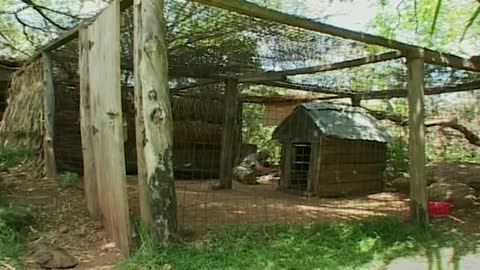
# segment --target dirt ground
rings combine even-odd
[[[64,249],[79,260],[79,264],[76,269],[112,269],[112,265],[123,259],[119,251],[107,236],[100,223],[90,218],[86,209],[82,189],[76,188],[62,190],[58,187],[57,183],[51,180],[30,178],[28,174],[12,170],[12,174],[2,174],[3,184],[7,193],[7,197],[13,206],[29,209],[35,218],[35,224],[31,226],[28,238],[29,247],[31,251],[37,242],[46,241]],[[26,269],[37,269],[30,254],[25,257]]]
[[[382,193],[359,197],[330,199],[310,198],[278,191],[273,181],[263,181],[260,185],[251,186],[235,183],[232,190],[224,190],[214,191],[209,187],[217,181],[194,180],[192,181],[177,181],[177,199],[179,232],[186,238],[196,238],[209,230],[229,224],[240,223],[252,223],[257,224],[272,223],[343,220],[350,219],[358,219],[370,216],[391,215],[408,216],[408,196],[396,193]],[[91,219],[87,213],[81,187],[62,190],[54,180],[28,178],[29,175],[20,171],[12,171],[11,174],[3,174],[3,183],[6,188],[7,195],[13,205],[30,209],[36,218],[36,223],[30,227],[29,242],[32,245],[40,241],[47,241],[65,249],[79,260],[78,269],[110,269],[118,262],[124,259],[114,244],[110,242],[100,223]],[[433,220],[433,224],[446,224],[461,231],[467,231],[480,223],[480,214],[476,215],[463,211],[456,211],[447,217]],[[129,203],[132,217],[138,214],[138,196],[135,176],[128,176]],[[27,269],[35,269],[31,257],[26,256]]]
[[[355,219],[371,216],[392,215],[408,216],[408,197],[398,193],[381,193],[364,196],[348,198],[324,199],[314,197],[310,198],[294,194],[285,193],[278,190],[275,181],[261,180],[259,185],[245,185],[234,181],[232,190],[212,190],[211,188],[218,180],[180,180],[176,182],[179,231],[185,236],[198,236],[212,229],[230,224],[244,223],[257,224],[282,223]],[[130,176],[128,180],[128,185],[130,208],[133,213],[138,212],[138,197],[136,185],[136,177]]]

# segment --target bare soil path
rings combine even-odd
[[[60,189],[55,181],[44,179],[33,179],[26,173],[12,170],[10,174],[5,173],[1,174],[7,193],[7,197],[13,206],[29,209],[35,217],[35,224],[30,226],[28,235],[29,251],[32,251],[35,244],[41,241],[47,242],[64,249],[78,260],[79,264],[75,269],[111,269],[114,264],[123,259],[118,249],[108,239],[100,223],[90,218],[86,210],[81,188]],[[26,269],[39,269],[33,261],[30,253],[25,257]]]

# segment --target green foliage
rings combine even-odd
[[[0,169],[1,171],[5,171],[8,169],[16,166],[26,159],[32,155],[32,153],[31,149],[25,148],[27,147],[18,146],[16,147],[4,147],[0,148]]]
[[[8,226],[9,227],[17,231],[21,231],[23,229],[27,226],[33,224],[34,220],[33,216],[25,210],[18,208],[0,207],[0,222],[2,222]]]
[[[23,238],[14,230],[8,226],[0,219],[0,266],[7,264],[13,267],[17,267],[17,269],[21,269],[22,264],[21,257],[25,248],[25,244]]]
[[[71,188],[77,186],[80,182],[80,178],[78,174],[74,172],[66,172],[57,176],[57,181],[60,187],[63,188]]]
[[[477,19],[480,14],[480,6],[478,6],[473,14],[468,21],[468,22],[463,32],[462,36],[462,40],[464,39],[467,32]]]
[[[387,144],[387,169],[386,171],[388,179],[395,179],[399,177],[403,173],[408,172],[409,165],[409,161],[408,142],[404,138],[400,137],[394,137],[391,143]]]
[[[192,243],[175,243],[165,249],[158,249],[148,237],[143,237],[141,246],[133,256],[127,261],[118,265],[118,269],[237,269],[357,269],[369,263],[377,261],[387,261],[397,257],[422,252],[430,252],[434,249],[448,244],[451,239],[432,229],[424,229],[404,223],[394,218],[377,218],[369,220],[334,223],[318,223],[306,225],[273,225],[263,226],[241,225],[232,226],[212,233],[203,240]]]
[[[256,104],[244,104],[243,109],[243,118],[242,139],[244,143],[254,144],[257,145],[258,149],[265,149],[269,151],[271,155],[270,163],[278,163],[280,160],[280,145],[276,141],[272,139],[272,134],[275,128],[276,127],[268,127],[263,125],[263,120],[264,106]]]
[[[473,3],[469,0],[446,1],[440,0],[431,0],[403,1],[399,2],[388,0],[382,0],[382,7],[375,20],[371,25],[379,34],[388,38],[401,39],[404,41],[444,51],[463,54],[466,48],[472,51],[468,54],[475,53],[471,49],[475,48],[476,36],[478,36],[480,28],[472,26],[478,23],[478,15],[480,8],[477,3]],[[462,41],[461,45],[451,41]]]
[[[26,211],[19,209],[8,208],[9,203],[6,198],[0,195],[0,268],[7,264],[20,270],[22,265],[21,257],[25,248],[24,238],[23,240],[20,233],[25,226],[31,224],[33,220],[32,216],[27,214]]]

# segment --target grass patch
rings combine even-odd
[[[16,147],[1,147],[0,150],[0,170],[4,171],[8,170],[8,169],[16,166],[26,159],[32,155],[32,153],[31,149],[22,146],[18,146]]]
[[[21,258],[25,249],[25,245],[24,240],[20,235],[20,234],[8,226],[0,220],[0,268],[10,266],[21,269],[22,263]]]
[[[33,218],[25,212],[18,209],[9,208],[8,200],[0,194],[0,269],[7,269],[13,267],[18,269],[22,269],[22,263],[21,258],[25,249],[25,244],[24,240],[21,236],[21,232],[24,226],[31,224]]]
[[[185,269],[326,269],[355,269],[370,262],[379,260],[388,261],[394,258],[419,252],[431,251],[448,244],[450,240],[443,233],[429,229],[423,229],[392,218],[381,218],[364,221],[358,221],[339,223],[321,223],[306,225],[280,225],[262,226],[242,225],[232,226],[209,234],[203,241],[194,243],[176,243],[165,249],[157,249],[153,243],[146,237],[142,237],[141,245],[138,251],[127,261],[119,265],[117,269],[167,269],[171,268],[176,270]]]
[[[66,172],[57,176],[56,179],[60,187],[64,189],[67,188],[71,188],[77,186],[80,182],[80,178],[78,174],[74,172]]]

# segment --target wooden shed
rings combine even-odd
[[[333,197],[337,196],[367,194],[381,191],[383,187],[384,172],[386,168],[386,143],[390,138],[387,130],[378,123],[376,119],[361,108],[330,103],[319,103],[313,102],[300,105],[274,130],[273,137],[282,144],[281,177],[279,188],[286,191],[296,191],[306,194],[324,197]]]

